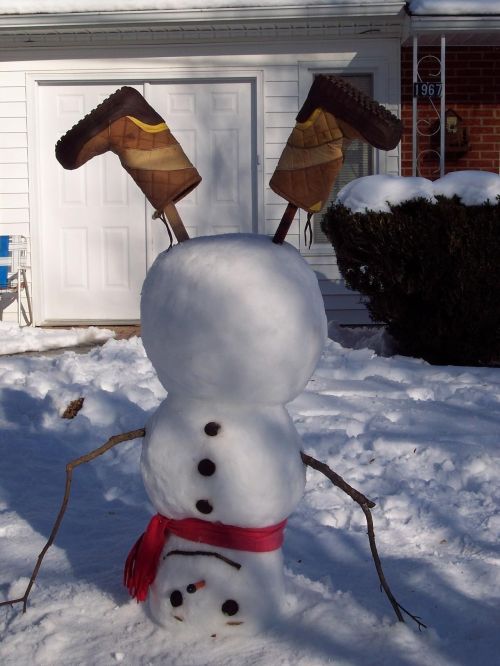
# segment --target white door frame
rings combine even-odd
[[[173,82],[177,83],[190,81],[247,82],[251,84],[252,118],[251,139],[252,143],[253,213],[253,227],[255,232],[263,232],[265,227],[264,204],[264,171],[263,166],[264,140],[263,87],[263,70],[242,68],[212,70],[201,68],[173,68],[167,62],[159,63],[157,67],[151,68],[149,63],[144,66],[124,69],[111,62],[109,71],[87,69],[76,72],[74,68],[60,69],[60,63],[54,63],[54,71],[30,72],[26,75],[29,191],[30,211],[30,225],[32,268],[32,290],[34,321],[36,326],[45,323],[43,316],[44,309],[42,283],[44,272],[41,237],[41,194],[43,186],[43,166],[36,149],[39,133],[43,131],[39,122],[39,99],[38,94],[41,84],[88,84],[107,83],[121,85],[155,82]],[[146,238],[148,254],[150,239]]]

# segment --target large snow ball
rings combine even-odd
[[[276,404],[288,402],[302,391],[314,370],[326,340],[327,325],[323,302],[315,274],[291,245],[276,245],[266,236],[236,234],[219,236],[201,237],[182,243],[159,255],[148,273],[143,288],[141,306],[142,338],[146,351],[165,389],[195,397],[225,401]]]

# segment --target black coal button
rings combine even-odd
[[[212,505],[206,500],[200,500],[196,502],[196,507],[200,513],[207,514],[212,513],[213,509]]]
[[[210,422],[206,424],[204,428],[204,432],[209,436],[216,436],[219,432],[221,428],[220,424],[216,422]]]
[[[207,458],[201,460],[198,465],[198,469],[199,473],[203,476],[210,476],[214,474],[216,469],[216,466],[214,462]]]

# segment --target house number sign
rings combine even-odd
[[[440,98],[442,95],[443,86],[442,83],[436,82],[414,82],[413,96],[419,98],[425,97],[428,98]]]

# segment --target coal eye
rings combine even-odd
[[[193,594],[194,593],[198,590],[204,588],[206,584],[205,580],[201,579],[194,583],[191,583],[187,585],[186,590],[189,594]]]
[[[170,598],[170,602],[173,607],[177,607],[181,606],[183,602],[183,598],[182,594],[179,590],[175,590],[171,593]]]
[[[238,613],[239,609],[239,605],[238,604],[235,600],[230,599],[225,601],[222,605],[221,609],[224,615],[232,616]]]

